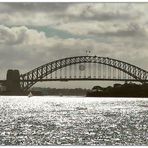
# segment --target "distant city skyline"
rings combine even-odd
[[[140,67],[146,70],[148,70],[148,18],[147,9],[148,11],[148,3],[39,3],[33,2],[35,3],[0,3],[0,75],[0,79],[5,79],[6,73],[8,69],[19,69],[22,74],[51,61],[58,59],[72,56],[87,55],[86,50],[91,50],[90,55],[109,57],[122,60]],[[60,82],[48,82],[44,83],[37,83],[37,86],[41,86],[57,88],[80,88],[90,88],[97,84],[98,85],[106,85],[107,82],[67,82],[68,83]]]

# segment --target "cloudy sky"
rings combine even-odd
[[[0,3],[0,77],[1,79],[5,78],[7,69],[19,69],[22,74],[32,69],[56,59],[63,58],[69,56],[85,55],[86,49],[91,49],[93,55],[110,57],[129,62],[142,68],[148,70],[148,7],[148,3]],[[64,86],[76,87],[78,83],[68,83],[68,85],[63,83],[49,83],[53,86]],[[86,86],[87,82],[78,86]]]

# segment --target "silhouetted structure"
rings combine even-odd
[[[27,94],[24,92],[27,92],[35,83],[45,81],[127,81],[144,83],[148,82],[148,73],[147,71],[136,66],[122,61],[106,57],[88,56],[77,56],[75,57],[70,57],[57,60],[48,63],[40,66],[24,74],[19,74],[19,70],[8,70],[7,72],[7,76],[6,80],[0,80],[0,84],[1,83],[6,87],[6,91],[1,93],[14,94]]]
[[[11,69],[7,71],[7,77],[5,83],[4,82],[2,86],[5,87],[4,91],[1,91],[1,94],[4,95],[22,95],[24,94],[22,90],[21,91],[20,80],[20,75],[18,70],[11,70]]]
[[[38,93],[38,96],[40,91],[40,95],[44,95],[57,96],[86,96],[86,94],[88,90],[88,89],[77,88],[73,89],[62,88],[56,89],[58,88],[47,88],[35,87],[31,89],[31,91],[33,95]]]
[[[91,97],[148,97],[148,84],[140,84],[130,83],[126,83],[122,85],[120,84],[114,84],[114,86],[113,87],[109,86],[110,87],[103,88],[99,86],[97,86],[93,87],[91,91],[88,91],[86,96]]]
[[[132,81],[137,81],[142,83],[147,82],[148,82],[148,72],[134,65],[118,60],[106,57],[88,56],[79,56],[75,57],[70,57],[53,61],[38,67],[24,74],[20,75],[21,88],[26,91],[27,90],[36,83],[40,81],[78,81],[78,80],[82,81],[91,80],[114,81],[127,81],[125,80]],[[82,68],[82,62],[84,69],[80,68],[81,66]],[[88,69],[88,72],[85,70]],[[64,69],[64,71],[60,70]],[[63,75],[64,72],[64,77]]]
[[[20,86],[20,75],[18,70],[8,70],[7,73],[7,78],[6,89],[8,92],[12,91],[16,92],[20,91],[21,87]]]

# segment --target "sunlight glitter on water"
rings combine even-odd
[[[68,97],[42,96],[38,97],[34,96],[29,98],[25,96],[0,96],[0,115],[1,113],[0,122],[0,138],[0,145],[148,145],[148,134],[148,98],[98,98],[74,97]]]

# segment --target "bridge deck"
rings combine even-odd
[[[36,82],[51,81],[129,81],[133,82],[131,81],[138,82],[139,80],[133,79],[115,79],[101,78],[60,78],[62,79],[56,78],[58,79],[54,78],[52,79],[44,79],[30,80],[21,80],[24,82]],[[148,80],[140,80],[141,82],[148,82]]]
[[[116,79],[102,78],[51,78],[53,79],[49,78],[51,79],[44,79],[30,80],[31,79],[25,80],[20,80],[20,82],[37,82],[52,81],[132,81],[130,82],[134,81],[132,82],[138,82],[139,80],[133,79]],[[6,80],[0,80],[0,83],[2,83],[6,82]],[[148,82],[148,80],[140,80],[141,82]]]

